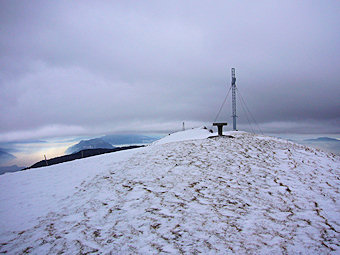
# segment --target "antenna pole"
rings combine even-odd
[[[233,131],[236,131],[236,117],[237,119],[236,110],[236,81],[235,72],[235,68],[232,68],[231,70],[232,80],[231,84],[232,88],[232,108],[233,126]]]

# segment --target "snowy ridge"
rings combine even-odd
[[[192,140],[203,139],[207,138],[213,135],[204,127],[199,127],[201,128],[189,129],[184,131],[172,133],[165,137],[157,141],[153,142],[153,144],[159,144],[157,145],[175,142]]]
[[[223,254],[230,253],[271,254],[275,253],[302,254],[338,254],[340,250],[340,194],[339,190],[340,170],[340,160],[338,156],[283,140],[234,131],[235,138],[218,137],[208,138],[207,129],[192,130],[190,139],[178,140],[180,136],[188,138],[190,130],[171,135],[164,140],[144,148],[104,155],[40,169],[0,176],[0,253],[15,254],[29,252],[34,254],[81,253],[157,254],[162,253],[180,254],[184,253]],[[20,217],[26,214],[31,215],[20,222]],[[42,182],[48,182],[45,187],[38,184]],[[12,223],[17,217],[19,224]],[[45,193],[47,197],[43,204]]]

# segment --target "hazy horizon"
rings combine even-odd
[[[10,148],[9,152],[17,157],[6,164],[0,164],[0,166],[7,166],[16,165],[26,167],[30,166],[35,163],[39,161],[44,159],[44,154],[49,158],[65,155],[65,150],[71,146],[76,144],[82,140],[87,140],[95,138],[99,138],[104,135],[99,136],[80,136],[64,137],[52,138],[44,140],[38,141],[34,141],[30,142],[26,141],[21,143],[19,141],[6,148]],[[284,133],[280,134],[268,133],[266,135],[285,139],[294,141],[298,143],[303,143],[313,147],[310,143],[308,144],[304,143],[304,140],[313,138],[326,137],[332,138],[340,140],[340,134],[290,134]],[[159,134],[139,134],[154,137],[158,136],[159,137],[163,135],[166,137],[167,133]],[[340,153],[340,151],[333,151],[328,149],[328,151],[338,154]],[[7,143],[0,143],[0,147]],[[175,131],[181,131],[179,129]],[[324,150],[327,149],[323,147]]]

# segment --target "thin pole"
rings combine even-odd
[[[48,166],[48,164],[47,160],[46,155],[44,155],[46,166]]]
[[[236,131],[236,117],[237,119],[236,110],[236,81],[235,72],[235,68],[233,68],[231,69],[232,79],[232,109],[233,125],[233,131]]]

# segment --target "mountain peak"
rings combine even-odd
[[[95,149],[99,148],[104,149],[109,149],[114,148],[112,145],[104,141],[103,139],[99,138],[93,138],[95,139],[85,140],[81,140],[79,143],[72,146],[67,149],[65,153],[70,154],[78,152],[82,150],[89,149]]]
[[[163,141],[143,148],[105,155],[48,167],[44,169],[0,176],[2,200],[7,207],[0,211],[0,234],[3,243],[0,252],[22,253],[28,246],[31,253],[85,252],[130,254],[135,253],[212,253],[263,254],[282,253],[323,254],[339,252],[339,220],[340,196],[338,192],[340,161],[338,156],[281,139],[240,132],[233,132],[234,139],[223,137],[208,138],[206,130],[190,130],[165,137]],[[23,179],[26,185],[20,185]]]
[[[0,165],[5,164],[6,164],[10,161],[16,158],[15,156],[5,151],[5,150],[0,148]]]

